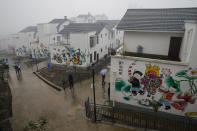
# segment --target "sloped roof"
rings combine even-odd
[[[115,26],[121,21],[119,20],[98,20],[97,23],[99,23],[105,26],[108,30],[112,31],[112,30],[114,27]]]
[[[120,21],[121,20],[99,20],[96,22],[106,24],[114,26],[118,24]]]
[[[104,26],[100,24],[96,23],[72,23],[67,26],[65,26],[63,30],[61,30],[59,34],[65,34],[77,32],[87,32],[96,31],[98,34],[104,27]]]
[[[191,8],[176,8],[156,9],[128,9],[127,11],[121,20],[117,27],[117,29],[128,30],[154,30],[159,31],[157,30],[164,31],[184,31],[184,21],[187,20],[197,20],[197,8],[193,8],[195,7]]]
[[[21,33],[32,32],[37,32],[37,26],[29,26],[20,31]]]
[[[67,19],[54,19],[48,23],[58,24],[57,27],[58,32],[61,25],[62,24],[66,21],[69,21],[71,24],[72,21],[66,18]]]
[[[64,22],[68,19],[54,19],[48,23],[54,23],[57,24],[55,23],[59,24]]]

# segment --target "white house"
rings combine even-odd
[[[118,24],[120,21],[121,20],[99,20],[96,22],[104,25],[105,25],[106,29],[107,27],[109,31],[110,29],[110,36],[109,36],[111,41],[110,42],[110,49],[116,49],[120,47],[123,43],[123,36],[124,32],[120,30],[117,30],[116,28]]]
[[[15,48],[15,52],[16,56],[20,56],[22,57],[29,56],[31,53],[31,44],[37,41],[38,41],[37,27],[35,26],[29,26],[25,28],[24,29],[17,33],[17,37],[18,39],[16,41]]]
[[[37,56],[37,58],[44,57],[48,57],[49,55],[49,45],[54,44],[55,44],[61,41],[61,35],[57,34],[64,28],[64,26],[68,25],[71,22],[65,15],[64,19],[54,19],[48,23],[37,24],[38,32],[39,42],[32,45],[32,52],[33,58],[35,53]]]
[[[75,23],[95,23],[96,22],[94,16],[93,16],[89,13],[87,14],[81,14],[76,17],[69,18]]]
[[[197,8],[171,8],[166,9],[128,9],[126,13],[116,28],[124,32],[124,36],[123,55],[112,56],[111,63],[111,76],[110,80],[111,86],[110,93],[111,91],[111,100],[115,102],[115,106],[127,105],[127,107],[132,106],[139,108],[143,108],[146,110],[153,110],[153,104],[157,106],[160,113],[167,113],[185,116],[196,117],[197,115],[196,111],[197,107],[197,60],[196,62],[197,54],[196,50],[197,48]]]
[[[95,15],[94,17],[96,21],[101,20],[108,20],[108,17],[104,14],[98,14],[100,15]]]
[[[62,40],[61,45],[53,46],[51,46],[51,62],[55,64],[68,65],[77,65],[86,67],[97,61],[102,58],[107,54],[108,54],[108,50],[110,45],[110,40],[108,36],[110,35],[110,31],[102,25],[97,23],[73,23],[66,26],[65,26],[63,30],[59,33],[62,35]]]

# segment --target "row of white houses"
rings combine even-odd
[[[102,58],[109,53],[111,49],[115,49],[119,47],[123,42],[123,32],[116,29],[116,27],[120,20],[102,20],[105,18],[103,14],[102,16],[98,16],[97,21],[91,22],[77,21],[73,21],[69,20],[66,16],[62,19],[54,19],[48,23],[41,23],[36,26],[31,26],[27,27],[14,35],[10,36],[7,40],[3,40],[8,43],[9,47],[9,51],[14,52],[18,56],[25,57],[30,56],[40,58],[48,57],[51,56],[52,63],[59,64],[77,64],[77,62],[72,62],[75,57],[73,53],[70,52],[70,57],[65,58],[64,53],[62,51],[71,47],[76,53],[79,48],[80,52],[84,54],[83,62],[79,62],[79,66],[87,66],[97,61]],[[84,20],[86,15],[78,15],[81,17],[84,16]],[[87,15],[88,17],[90,14]]]

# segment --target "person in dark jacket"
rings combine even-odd
[[[73,87],[73,76],[71,75],[69,75],[68,78],[70,89],[74,88]]]

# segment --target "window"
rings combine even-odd
[[[102,39],[102,35],[101,33],[101,37]]]
[[[171,37],[170,42],[169,50],[168,55],[168,59],[173,60],[178,60],[179,61],[180,60],[179,56],[181,44],[182,42],[182,37]]]
[[[66,44],[69,44],[70,42],[70,35],[68,34],[66,34],[64,38],[65,38],[66,42]]]
[[[102,50],[103,52],[102,47],[100,51],[102,52]]]
[[[57,36],[57,41],[59,42],[61,37],[62,36]]]
[[[90,63],[92,63],[92,54],[90,54]]]
[[[107,33],[105,33],[106,38],[107,37]]]
[[[95,61],[97,56],[96,55],[96,50],[94,53],[94,59]]]
[[[90,37],[90,47],[94,47],[94,37]]]
[[[110,41],[110,34],[109,32],[108,38]]]

